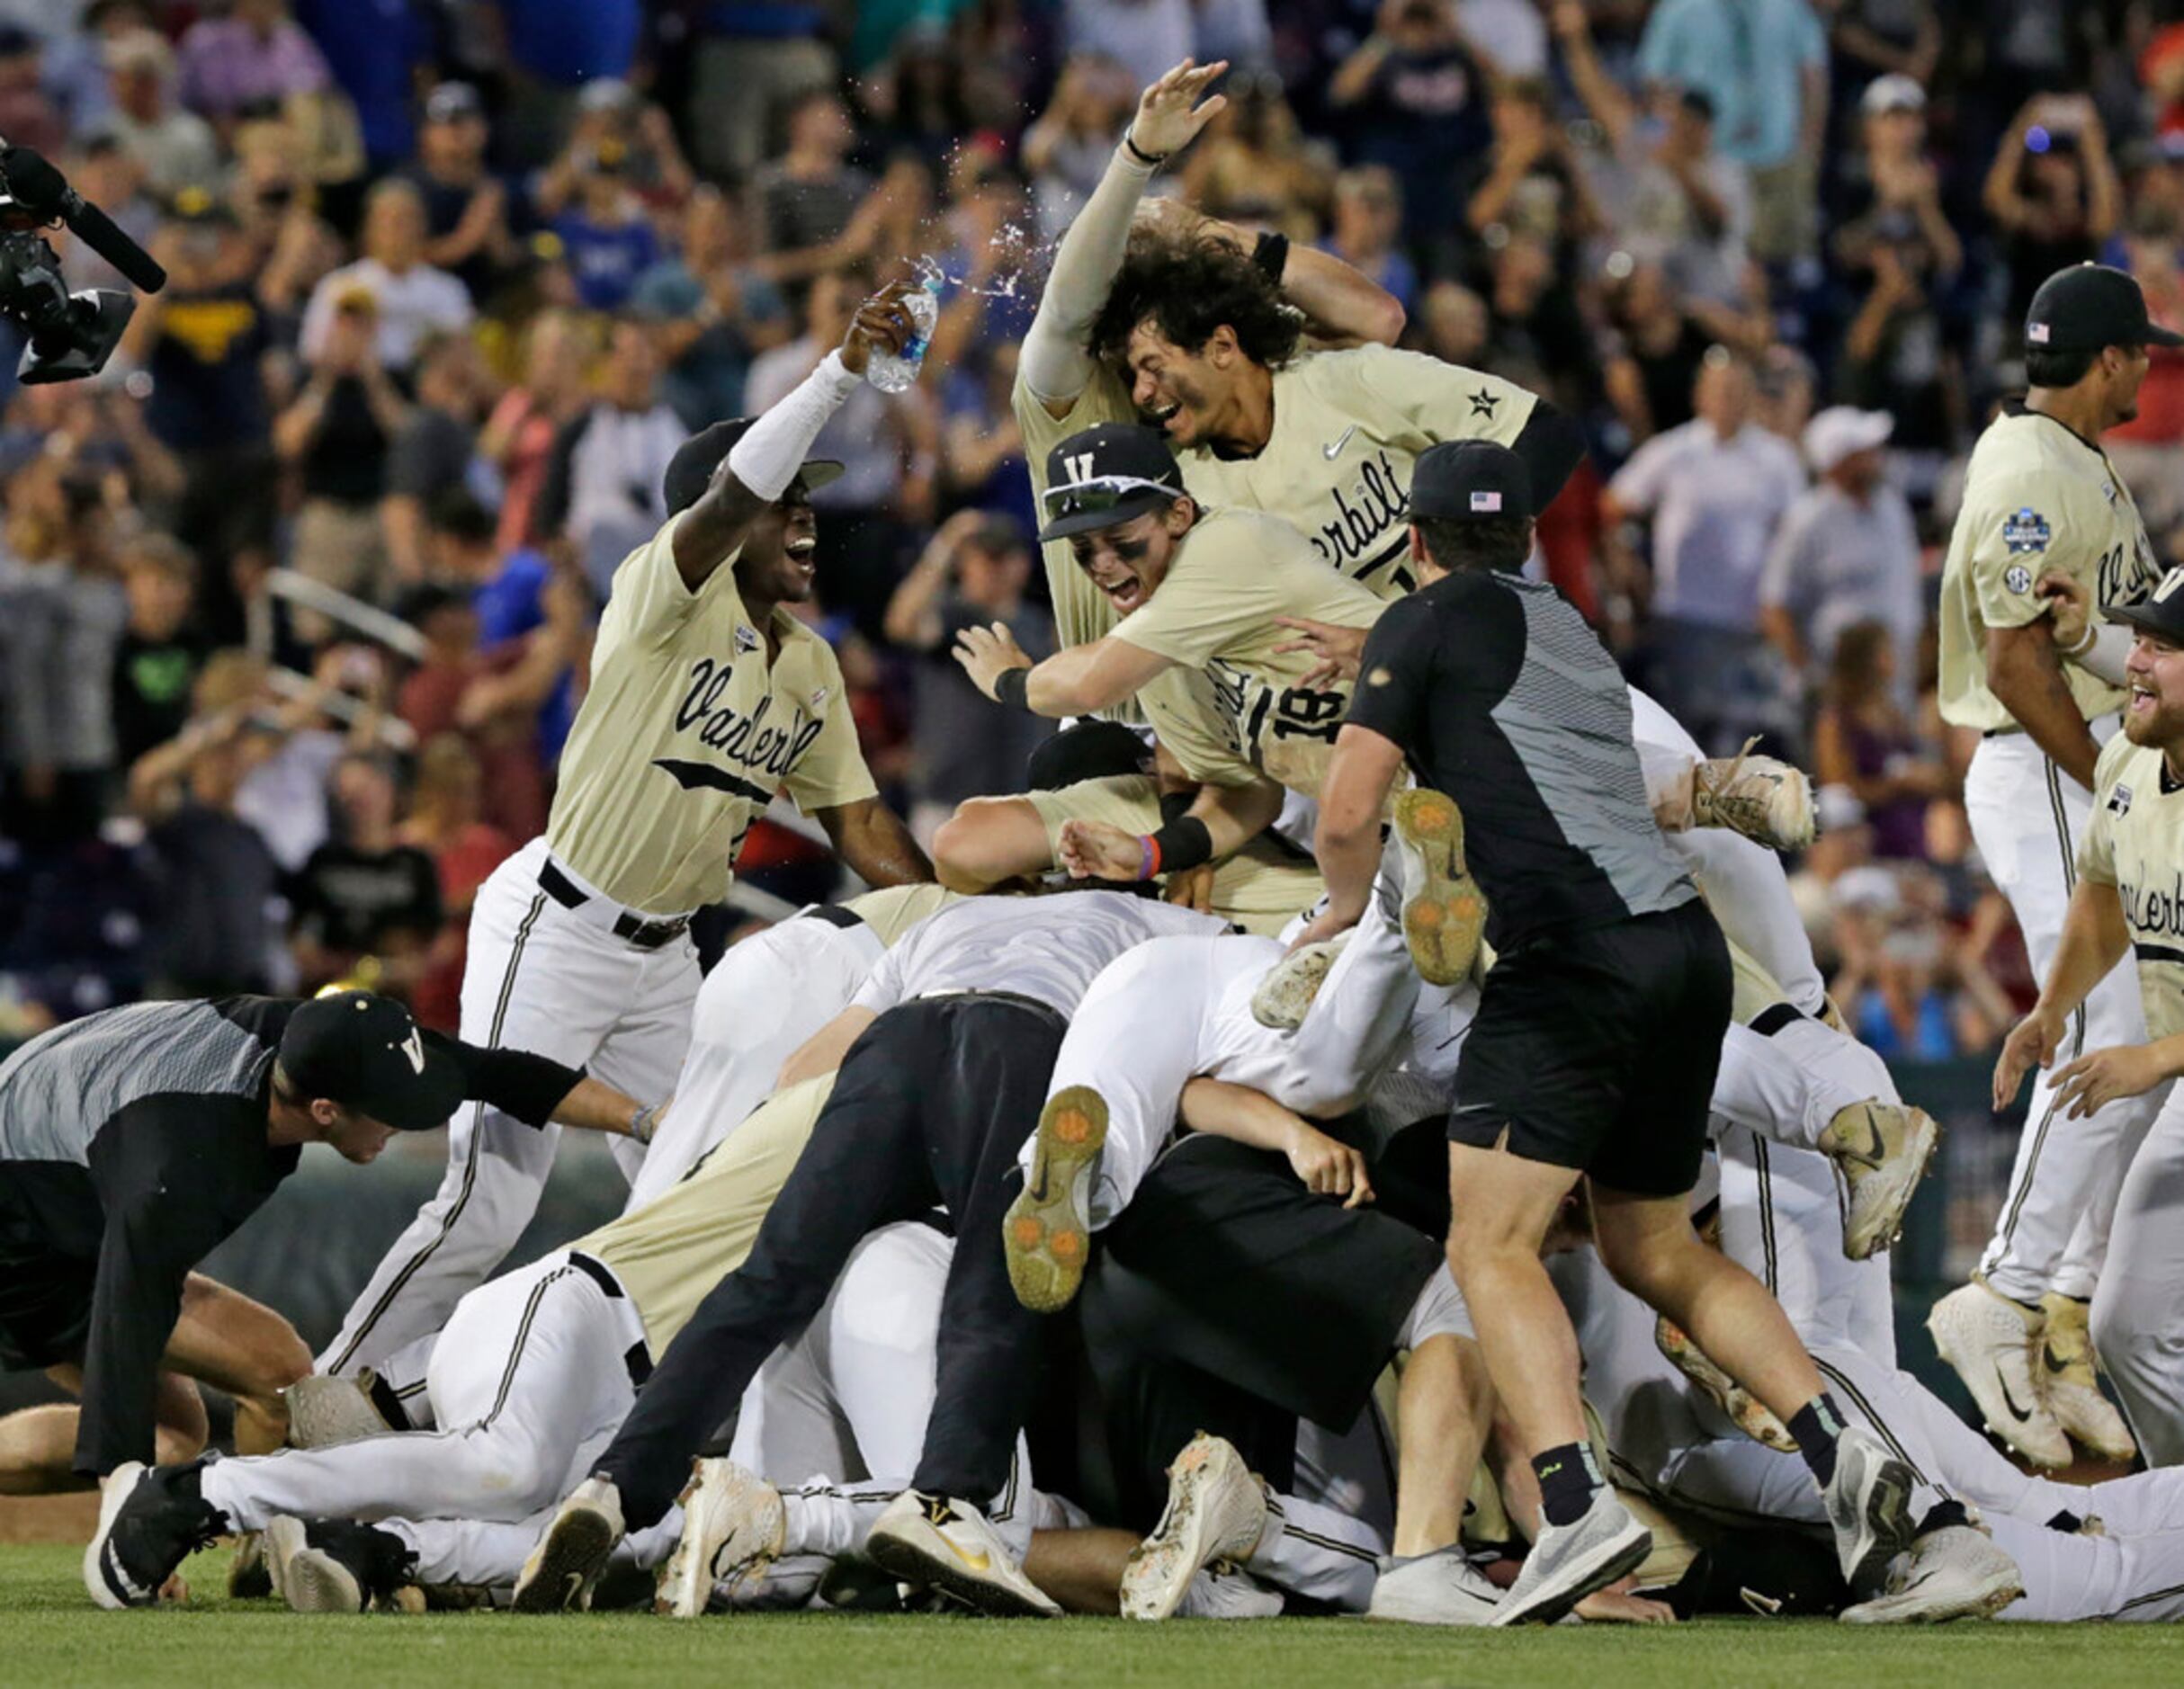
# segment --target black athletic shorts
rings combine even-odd
[[[1460,1059],[1449,1139],[1489,1149],[1499,1143],[1524,1158],[1580,1170],[1607,1188],[1648,1196],[1678,1196],[1694,1188],[1707,1137],[1709,1106],[1732,1005],[1732,970],[1724,938],[1704,903],[1696,898],[1676,909],[1543,938],[1498,960],[1484,981],[1479,1010]]]
[[[96,1278],[96,1262],[66,1256],[0,1233],[0,1372],[40,1370],[58,1364],[82,1363],[88,1336]]]

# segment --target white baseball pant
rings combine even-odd
[[[2184,1085],[2172,1087],[2125,1175],[2108,1240],[2107,1263],[2092,1300],[2090,1321],[2095,1347],[2145,1459],[2156,1468],[2184,1467],[2184,1309],[2179,1306],[2184,1282]]]
[[[513,1523],[554,1505],[586,1475],[635,1399],[627,1356],[643,1353],[643,1327],[627,1296],[608,1290],[564,1250],[465,1295],[434,1351],[428,1380],[435,1422],[447,1429],[379,1436],[326,1448],[216,1461],[205,1470],[205,1495],[240,1531],[261,1529],[271,1516],[442,1519]]]
[[[686,1050],[699,977],[694,950],[685,934],[649,952],[613,934],[618,907],[595,895],[573,910],[555,900],[538,883],[548,857],[543,840],[534,840],[497,868],[480,889],[473,909],[461,1001],[461,1035],[470,1043],[529,1050],[586,1068],[602,1082],[644,1100],[667,1097]],[[418,1388],[394,1356],[444,1324],[457,1301],[494,1271],[530,1221],[551,1167],[560,1128],[533,1129],[480,1104],[461,1110],[450,1127],[448,1166],[442,1184],[389,1249],[318,1363],[318,1372],[341,1374],[376,1365],[407,1400]],[[619,1138],[612,1145],[626,1175],[633,1172],[643,1147]]]
[[[2082,1053],[2116,1045],[2144,1043],[2147,1034],[2135,973],[2126,960],[2095,987],[2070,1022],[2053,1068],[2036,1074],[2004,1205],[1980,1268],[1997,1292],[2032,1304],[2052,1291],[2082,1300],[2094,1294],[2125,1171],[2161,1104],[2159,1094],[2113,1103],[2084,1120],[2066,1121],[2055,1103],[2054,1072]],[[1965,777],[1965,801],[1973,836],[1989,871],[2017,916],[2035,972],[2044,982],[2051,970],[2076,877],[2076,853],[2090,818],[2091,795],[2049,760],[2027,734],[2017,733],[1982,739]],[[2111,715],[2088,725],[2102,743],[2117,729]]]
[[[694,1000],[688,1052],[674,1088],[674,1100],[632,1182],[625,1213],[641,1206],[676,1183],[774,1091],[778,1072],[790,1055],[845,1008],[885,951],[876,933],[855,916],[837,925],[845,912],[808,908],[731,946],[704,979]]]

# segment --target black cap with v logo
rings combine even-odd
[[[308,1098],[325,1097],[354,1112],[401,1130],[428,1130],[445,1123],[466,1096],[467,1078],[461,1065],[439,1039],[428,1042],[408,1012],[398,1001],[354,989],[324,996],[298,1005],[279,1043],[278,1064]]]

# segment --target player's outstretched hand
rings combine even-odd
[[[1300,617],[1276,616],[1275,624],[1301,634],[1299,639],[1274,647],[1275,654],[1308,653],[1317,660],[1316,666],[1295,684],[1303,690],[1320,690],[1338,681],[1355,681],[1359,673],[1367,629],[1338,626]]]
[[[1214,864],[1207,862],[1168,874],[1164,894],[1165,902],[1208,915],[1213,912],[1212,896],[1215,875]]]
[[[1198,68],[1188,58],[1144,90],[1127,137],[1141,155],[1162,158],[1187,146],[1227,103],[1226,95],[1215,94],[1197,104],[1199,94],[1229,68],[1226,59]]]
[[[1299,1118],[1284,1152],[1299,1179],[1315,1194],[1342,1196],[1344,1209],[1354,1209],[1374,1200],[1364,1156],[1356,1149],[1334,1139]]]
[[[1138,880],[1145,854],[1141,839],[1107,823],[1091,819],[1072,818],[1064,822],[1060,833],[1058,854],[1062,867],[1074,878],[1132,881]]]
[[[2064,1033],[2063,1018],[2037,1005],[2011,1031],[2004,1043],[1994,1072],[1992,1101],[1996,1113],[2005,1111],[2014,1100],[2025,1077],[2034,1067],[2045,1068],[2052,1065]]]
[[[909,282],[892,282],[862,302],[840,345],[844,365],[852,374],[864,375],[871,354],[875,348],[890,353],[900,353],[913,336],[916,327],[905,300],[912,290]]]
[[[2060,655],[2079,647],[2096,612],[2091,589],[2067,573],[2053,569],[2044,572],[2036,585],[2036,594],[2047,603],[2051,618],[2053,643]]]
[[[1646,1624],[1676,1622],[1675,1612],[1667,1604],[1637,1596],[1633,1591],[1634,1579],[1627,1578],[1607,1589],[1596,1592],[1580,1602],[1574,1612],[1588,1623],[1634,1623]]]
[[[988,627],[970,625],[960,631],[953,656],[984,696],[998,701],[995,684],[1000,675],[1010,668],[1030,668],[1034,666],[1029,657],[1023,652],[1006,623],[998,621]]]
[[[2063,1106],[2066,1121],[2086,1118],[2112,1101],[2143,1095],[2170,1076],[2152,1045],[2127,1045],[2108,1048],[2081,1056],[2057,1071],[2054,1101]]]

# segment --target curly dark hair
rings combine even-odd
[[[1123,362],[1130,333],[1148,321],[1166,340],[1192,352],[1199,351],[1220,326],[1230,326],[1247,357],[1267,368],[1281,368],[1295,354],[1304,321],[1245,251],[1215,236],[1141,236],[1133,239],[1107,300],[1093,327],[1094,353],[1115,364]]]

